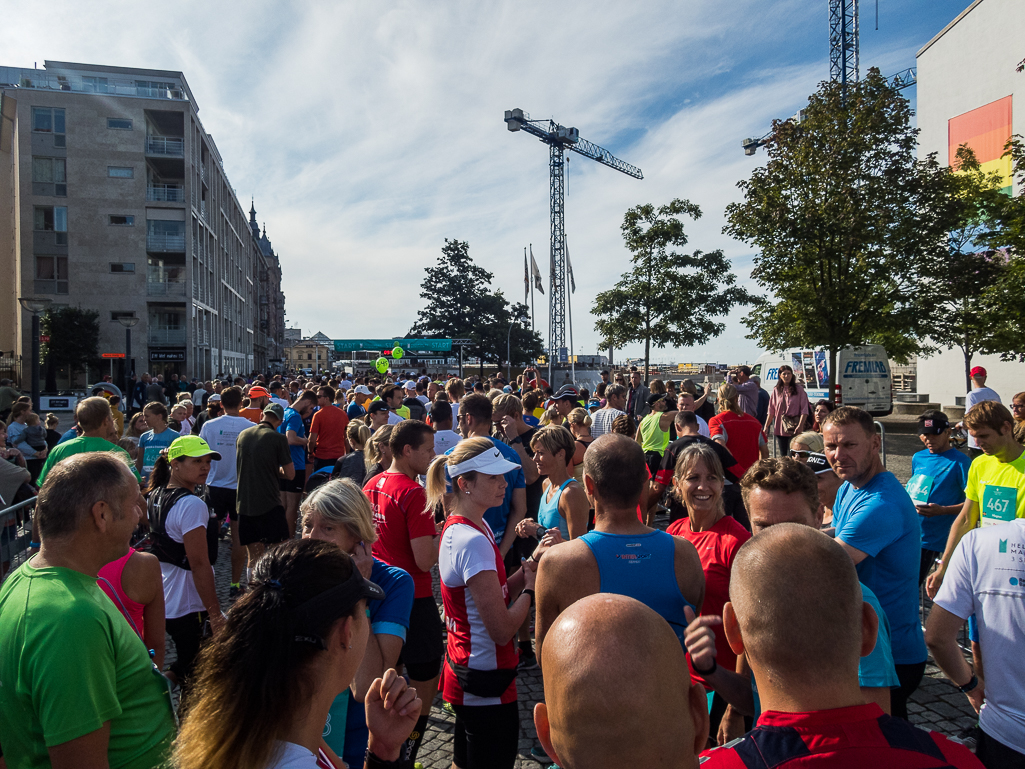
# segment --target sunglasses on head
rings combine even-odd
[[[812,452],[807,450],[790,450],[789,456],[796,459],[809,457]]]

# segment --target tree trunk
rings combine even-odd
[[[650,329],[646,329],[645,344],[644,378],[644,382],[646,386],[649,384],[649,368],[650,346]]]
[[[614,346],[610,341],[608,348],[607,347],[608,353],[608,365],[610,372],[614,366],[613,356]]]
[[[966,394],[972,390],[970,372],[971,370],[971,363],[974,353],[970,349],[962,348],[964,359],[965,390]]]

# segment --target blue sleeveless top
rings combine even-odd
[[[688,606],[697,614],[697,609],[681,594],[675,571],[675,548],[673,536],[659,530],[643,535],[622,535],[592,531],[578,538],[589,547],[597,562],[600,575],[600,592],[626,595],[642,602],[665,619],[670,625],[685,651],[684,639],[687,623],[683,608]]]
[[[556,490],[550,502],[546,502],[547,490],[542,495],[538,510],[537,519],[538,523],[546,528],[558,528],[564,540],[568,541],[570,538],[567,519],[562,516],[559,512],[558,506],[562,493],[568,484],[575,479],[570,477]]]

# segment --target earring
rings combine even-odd
[[[464,492],[466,495],[470,495],[471,492],[468,490]]]

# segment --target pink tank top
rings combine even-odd
[[[123,571],[128,561],[136,551],[130,548],[127,554],[115,561],[108,563],[99,570],[97,581],[99,586],[108,596],[121,613],[125,616],[130,626],[140,637],[144,639],[144,622],[143,613],[145,605],[137,602],[127,596],[122,586],[122,577]]]

